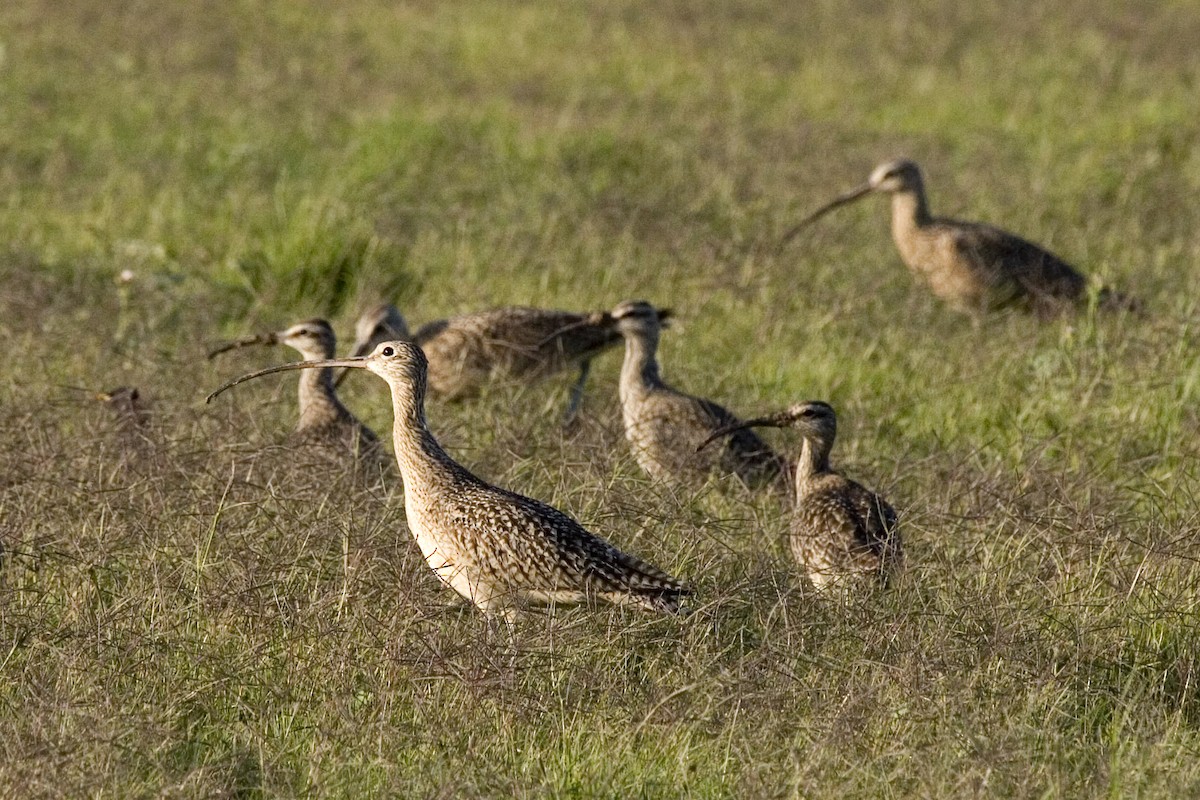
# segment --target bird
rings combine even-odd
[[[781,246],[827,212],[875,192],[892,195],[892,236],[905,265],[916,277],[928,284],[933,294],[954,309],[978,318],[981,313],[1008,306],[1022,306],[1045,318],[1056,315],[1088,298],[1088,279],[1066,261],[1038,245],[991,225],[931,216],[920,167],[909,159],[897,159],[877,165],[865,183],[839,196],[814,211],[782,237]],[[1097,296],[1100,307],[1136,311],[1141,305],[1128,296],[1102,288]]]
[[[730,436],[723,447],[701,452],[697,446],[715,431],[739,423],[738,418],[724,407],[710,400],[683,393],[665,383],[660,374],[656,351],[664,321],[661,314],[648,301],[625,301],[611,312],[625,341],[625,357],[620,375],[619,390],[625,433],[639,466],[654,479],[678,485],[702,481],[711,472],[734,473],[748,487],[771,485],[786,489],[787,463],[752,431],[744,430]]]
[[[795,503],[793,507],[789,542],[792,553],[816,588],[823,591],[835,586],[844,587],[867,580],[885,583],[903,563],[902,543],[896,511],[881,496],[830,468],[829,456],[836,436],[837,418],[833,408],[823,401],[808,401],[795,404],[776,414],[731,425],[714,432],[701,446],[755,426],[794,427],[801,432],[802,448],[795,470]]]
[[[299,421],[289,441],[294,445],[323,452],[336,458],[352,457],[361,469],[361,475],[368,479],[380,477],[391,472],[391,460],[374,432],[351,413],[336,395],[332,370],[323,369],[303,373],[299,382]],[[285,345],[299,352],[306,361],[317,361],[335,357],[336,339],[332,328],[326,320],[314,318],[302,321],[281,331],[258,334],[222,344],[209,352],[209,359],[231,350],[254,345]]]
[[[412,337],[425,353],[429,363],[428,379],[430,395],[447,400],[460,400],[477,395],[486,384],[501,380],[537,381],[578,364],[579,374],[572,390],[564,421],[571,422],[578,411],[592,358],[621,341],[610,312],[583,313],[518,306],[511,306],[469,313],[430,322],[420,327]],[[359,320],[354,355],[361,356],[382,340],[387,327],[379,321],[404,319],[392,306],[381,306]],[[395,339],[409,338],[405,336],[391,336]]]
[[[208,401],[230,388],[250,379],[285,370],[345,368],[365,369],[383,379],[390,387],[394,413],[394,450],[406,489],[404,499],[407,523],[429,567],[440,581],[477,607],[490,620],[503,620],[512,632],[518,610],[529,605],[577,604],[594,598],[617,604],[631,604],[658,612],[679,613],[690,590],[678,580],[588,531],[572,517],[542,502],[490,484],[471,473],[446,453],[428,427],[425,410],[429,364],[420,346],[401,340],[380,343],[368,356],[286,364],[243,375],[209,394]]]

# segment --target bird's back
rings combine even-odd
[[[621,339],[611,324],[606,324],[602,314],[587,315],[571,312],[522,307],[511,307],[467,314],[427,324],[417,331],[415,339],[429,360],[429,387],[439,395],[452,397],[473,394],[486,382],[498,378],[534,378],[551,374],[616,344]]]
[[[601,539],[564,513],[544,503],[489,484],[460,469],[438,479],[436,488],[416,483],[405,496],[409,522],[431,566],[453,588],[481,606],[510,607],[517,604],[578,603],[594,597],[617,602],[631,601],[657,610],[676,611],[687,590],[672,577]]]
[[[712,433],[739,421],[730,411],[713,401],[696,397],[663,385],[645,391],[623,403],[626,420],[626,432],[640,465],[655,478],[674,482],[697,479],[712,471],[735,474],[748,486],[758,486],[777,479],[783,471],[785,462],[756,434],[748,429],[739,430],[707,447],[700,448]]]
[[[873,575],[884,579],[899,566],[902,557],[901,542],[895,511],[883,498],[860,484],[837,473],[831,472],[812,478],[798,498],[793,520],[791,547],[796,558],[807,570],[814,583],[820,586],[849,577]]]
[[[1016,303],[1025,303],[1038,311],[1053,311],[1077,301],[1086,290],[1086,279],[1070,265],[1049,251],[1027,240],[991,225],[948,219],[937,219],[897,243],[907,265],[926,280],[935,294],[951,304],[966,310],[997,308]]]

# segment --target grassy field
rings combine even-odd
[[[920,3],[550,3],[81,2],[10,0],[0,17],[0,342],[0,796],[825,797],[1183,797],[1200,795],[1200,329],[1199,7],[1190,2]],[[619,354],[597,362],[579,431],[564,435],[555,423],[570,379],[492,392],[473,404],[431,406],[431,425],[453,454],[482,476],[560,506],[606,537],[696,584],[697,613],[683,620],[592,608],[525,616],[512,663],[487,644],[485,622],[434,583],[406,531],[401,499],[327,480],[279,448],[294,419],[294,379],[262,380],[205,407],[203,395],[237,373],[292,358],[291,352],[246,352],[210,364],[203,353],[215,340],[324,314],[345,334],[363,306],[392,298],[414,322],[505,303],[601,309],[633,297],[673,306],[681,317],[660,353],[666,379],[752,415],[809,397],[830,400],[842,416],[835,461],[900,508],[910,568],[894,590],[841,602],[814,596],[787,556],[783,510],[722,481],[681,493],[647,481],[624,446],[615,388]],[[837,213],[780,253],[773,241],[805,212],[898,154],[924,165],[934,212],[993,221],[1048,245],[1096,277],[1144,298],[1146,316],[992,317],[977,327],[933,300],[900,265],[879,199]],[[91,391],[132,383],[153,400],[152,444],[132,451]],[[350,382],[346,401],[379,431],[391,426],[383,383],[363,376]]]

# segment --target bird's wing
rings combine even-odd
[[[826,516],[824,524],[838,530],[848,538],[851,549],[881,555],[890,548],[894,548],[897,534],[897,519],[894,509],[880,496],[861,485],[834,472],[822,479],[823,486],[805,502],[818,506]]]
[[[686,588],[670,575],[623,551],[588,530],[566,514],[542,502],[496,487],[484,486],[485,502],[500,518],[489,524],[488,515],[461,508],[453,515],[455,524],[499,544],[530,589],[550,590],[566,588],[583,591],[643,593],[647,592],[686,593]],[[508,535],[496,535],[496,523],[511,531]]]
[[[415,336],[415,341],[427,351],[457,351],[468,347],[491,352],[497,356],[542,362],[560,355],[570,359],[581,358],[618,341],[620,337],[612,325],[590,324],[592,316],[572,312],[524,307],[507,307],[462,315],[423,326]],[[603,318],[595,315],[597,323]]]
[[[862,545],[877,553],[889,548],[897,534],[898,522],[895,510],[880,496],[854,481],[848,481],[849,490],[846,494],[846,507],[855,520],[856,535]]]
[[[1075,299],[1084,291],[1086,280],[1079,272],[1060,258],[1038,245],[1001,229],[981,223],[960,223],[955,226],[953,240],[956,249],[985,269],[993,271],[996,282],[1011,281],[1035,298]]]

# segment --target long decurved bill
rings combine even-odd
[[[714,441],[741,430],[756,427],[785,427],[790,421],[785,412],[728,425],[713,432],[696,448],[696,452],[700,452]]]
[[[208,352],[207,356],[210,360],[223,353],[244,347],[256,345],[272,345],[278,343],[278,336],[274,333],[267,333],[246,337],[222,344]]]
[[[794,226],[781,238],[779,246],[781,248],[787,244],[806,227],[829,212],[839,207],[853,202],[871,192],[873,188],[870,183],[865,183],[835,198],[807,216]]]
[[[237,385],[255,378],[275,373],[294,370],[322,368],[366,368],[366,357],[349,358],[296,362],[263,369],[239,377],[225,384],[207,396],[205,403],[209,403],[220,394]]]

